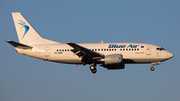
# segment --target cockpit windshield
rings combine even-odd
[[[157,48],[157,50],[161,50],[159,51],[165,50],[165,49],[161,47],[162,48]]]

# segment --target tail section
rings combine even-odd
[[[30,24],[21,14],[22,13],[17,12],[13,12],[12,15],[14,22],[16,30],[18,36],[19,42],[26,45],[41,44],[56,43],[57,43],[57,42],[49,40],[42,38]]]

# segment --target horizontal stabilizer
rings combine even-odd
[[[6,42],[7,42],[13,46],[17,48],[26,49],[32,49],[34,47],[29,46],[19,43],[9,40],[6,40]]]

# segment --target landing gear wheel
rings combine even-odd
[[[92,65],[91,67],[90,65],[90,69],[93,74],[95,74],[97,71],[96,67]]]
[[[97,69],[95,68],[92,70],[91,70],[94,75],[97,71]]]
[[[92,65],[91,65],[90,68],[90,70],[92,70],[96,67]]]
[[[154,71],[156,69],[153,67],[151,67],[151,71]]]

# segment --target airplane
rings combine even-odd
[[[158,64],[173,57],[174,55],[170,52],[159,46],[151,44],[141,43],[102,43],[104,42],[98,43],[73,43],[71,42],[67,43],[63,43],[57,42],[43,38],[42,38],[30,24],[21,14],[20,12],[12,12],[12,15],[14,22],[17,34],[19,41],[19,43],[14,41],[9,40],[5,40],[13,46],[18,53],[33,57],[47,61],[62,63],[71,64],[76,64],[76,67],[79,63],[84,65],[88,64],[90,65],[90,69],[93,74],[97,72],[96,65],[99,65],[109,70],[123,69],[125,68],[125,64],[140,64],[151,63],[151,68],[149,69],[153,72],[155,68],[153,66]]]

